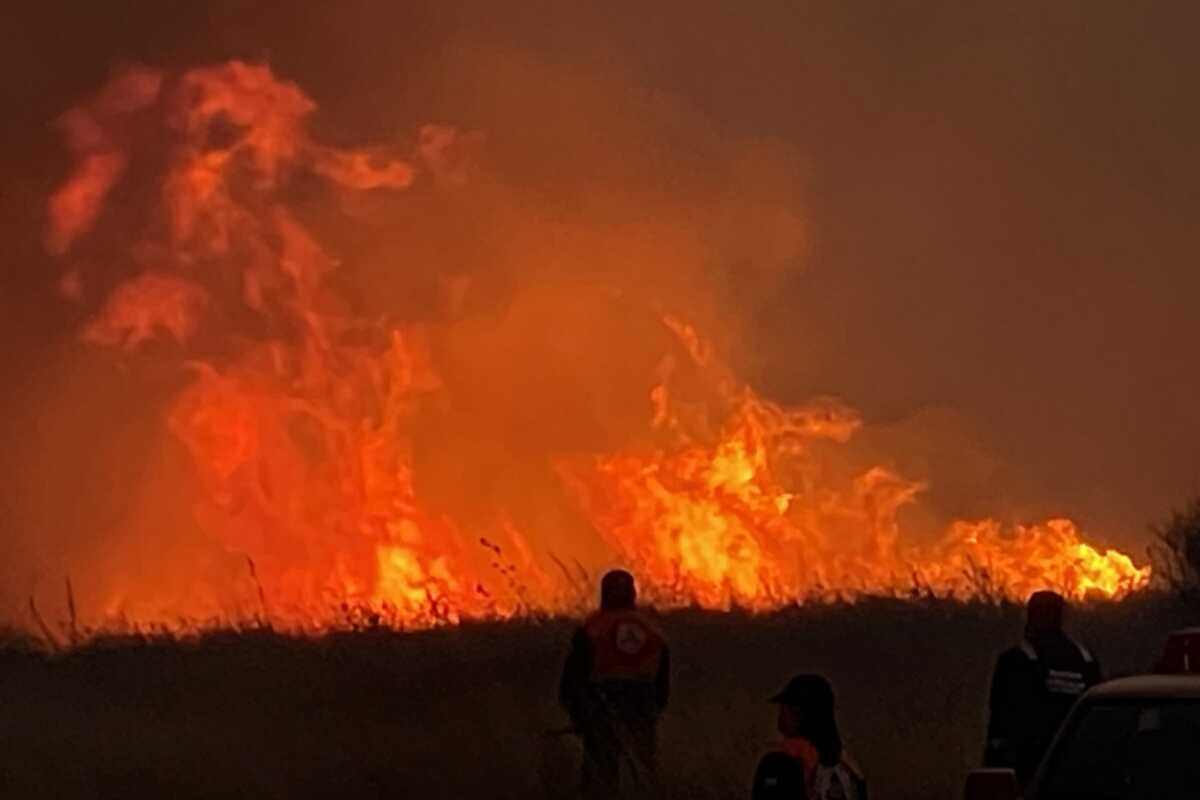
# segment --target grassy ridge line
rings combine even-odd
[[[15,641],[0,649],[0,736],[0,789],[7,796],[213,797],[250,794],[262,797],[569,797],[575,742],[540,735],[564,721],[553,700],[558,670],[573,623],[562,619],[483,623],[411,633],[383,629],[300,637],[265,630],[210,632],[192,638],[148,637],[101,638],[56,655],[32,651]],[[963,773],[976,763],[982,735],[984,697],[994,654],[1020,634],[1021,612],[1017,607],[933,601],[869,600],[854,605],[812,606],[762,615],[677,610],[660,616],[675,655],[675,698],[662,728],[663,763],[670,797],[742,797],[754,759],[773,739],[773,713],[761,700],[795,670],[815,670],[829,675],[839,690],[841,719],[850,747],[869,773],[877,799],[957,797]],[[1090,606],[1075,613],[1071,628],[1095,650],[1110,674],[1142,671],[1154,660],[1166,630],[1196,621],[1189,608],[1161,596],[1143,595],[1121,603]]]

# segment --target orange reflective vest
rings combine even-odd
[[[783,749],[791,757],[801,763],[804,769],[806,784],[810,789],[813,785],[816,771],[819,761],[819,755],[817,749],[809,740],[799,737],[785,738]]]
[[[585,621],[583,630],[591,645],[592,661],[589,682],[628,681],[655,682],[666,648],[665,640],[653,625],[638,611],[631,609],[600,610]]]

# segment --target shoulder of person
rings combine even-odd
[[[644,625],[665,644],[665,636],[661,627],[658,622],[656,615],[640,609],[637,609],[635,613],[638,620]]]
[[[1037,661],[1038,656],[1032,645],[1026,641],[1012,646],[1000,653],[996,663],[997,669],[1005,669],[1022,668]]]
[[[585,620],[574,629],[571,636],[571,643],[573,647],[579,647],[590,646],[591,638],[589,634],[591,623],[590,618]]]
[[[847,753],[843,752],[840,763],[850,774],[854,778],[859,781],[865,781],[864,773],[858,762],[852,756]]]
[[[1092,665],[1096,664],[1096,659],[1091,649],[1077,639],[1068,636],[1067,639],[1077,650],[1080,657],[1086,665]]]
[[[784,751],[776,750],[763,755],[759,761],[755,771],[752,797],[756,800],[772,800],[776,799],[802,800],[808,796],[808,776],[802,763]]]
[[[636,623],[662,640],[664,637],[656,619],[651,613],[639,608],[630,608],[626,609],[617,609],[601,610],[594,613],[585,620],[584,626],[592,628],[609,625],[615,626],[625,622]]]
[[[586,616],[580,625],[579,632],[585,634],[592,634],[599,630],[607,628],[614,624],[617,620],[621,612],[616,610],[608,609],[599,609]]]

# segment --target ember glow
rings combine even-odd
[[[234,62],[172,76],[145,69],[124,72],[61,121],[75,168],[48,202],[48,249],[62,257],[70,297],[95,306],[82,339],[134,366],[150,352],[170,352],[189,379],[165,417],[163,431],[187,451],[199,502],[191,512],[216,546],[246,557],[273,618],[330,625],[348,609],[371,609],[396,625],[415,625],[572,608],[600,567],[623,563],[638,572],[645,594],[659,604],[766,610],[796,603],[883,593],[1020,598],[1047,585],[1077,597],[1117,597],[1146,585],[1150,574],[1121,553],[1093,548],[1068,519],[1008,528],[992,520],[959,521],[935,539],[906,534],[902,511],[919,500],[924,485],[878,465],[844,479],[828,463],[863,424],[855,411],[830,398],[786,409],[759,396],[730,370],[681,307],[660,315],[667,346],[654,379],[645,384],[645,434],[610,452],[560,452],[552,465],[562,499],[608,555],[581,565],[569,534],[539,526],[522,528],[502,508],[484,523],[424,501],[414,442],[425,408],[447,400],[437,355],[443,325],[356,315],[331,276],[348,269],[306,222],[298,196],[316,191],[339,197],[452,185],[470,191],[470,163],[481,137],[434,125],[418,130],[406,146],[347,149],[322,144],[308,132],[315,102],[265,66]],[[148,131],[167,154],[152,175],[125,279],[95,298],[81,251],[105,223],[105,208],[126,202],[125,185],[139,155],[132,141]],[[169,609],[171,614],[206,614],[202,597]],[[118,596],[107,610],[123,610]]]

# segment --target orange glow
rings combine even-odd
[[[122,154],[108,152],[91,154],[84,157],[73,177],[58,190],[50,200],[49,214],[52,220],[52,227],[47,238],[49,250],[57,253],[64,252],[76,238],[92,226],[105,198],[124,170],[125,162]]]
[[[799,600],[924,592],[964,599],[989,596],[1020,600],[1039,588],[1053,587],[1072,597],[1118,597],[1147,585],[1151,573],[1117,551],[1100,552],[1084,542],[1074,524],[1064,519],[1006,530],[996,521],[957,522],[934,543],[910,542],[903,534],[898,514],[925,488],[880,467],[871,468],[844,486],[822,478],[822,463],[812,457],[809,444],[821,439],[846,442],[860,423],[852,411],[826,403],[803,409],[779,409],[743,387],[729,397],[730,409],[715,440],[594,457],[583,468],[573,467],[568,477],[597,528],[620,555],[647,576],[658,600],[670,604],[697,602],[706,607],[764,609]],[[711,351],[697,343],[693,330],[671,324],[699,367],[712,366]],[[678,434],[684,427],[662,409],[667,386],[654,388],[655,418]]]
[[[279,620],[332,624],[345,607],[372,607],[394,625],[425,625],[524,612],[563,611],[576,602],[589,577],[571,564],[574,543],[559,533],[521,529],[502,511],[483,524],[423,501],[413,443],[423,404],[447,392],[436,362],[438,327],[353,317],[328,281],[339,263],[288,204],[288,180],[300,174],[338,192],[403,191],[423,179],[462,186],[481,138],[438,127],[422,128],[407,156],[393,148],[337,149],[312,141],[304,123],[317,106],[296,85],[277,79],[267,67],[234,62],[169,79],[117,77],[117,85],[142,87],[135,100],[87,117],[97,130],[77,132],[76,168],[49,202],[50,248],[66,255],[92,225],[130,157],[105,129],[161,100],[160,127],[172,154],[142,249],[157,261],[112,290],[83,334],[87,342],[131,354],[164,334],[185,348],[204,327],[224,324],[215,309],[229,302],[264,321],[255,337],[228,335],[221,357],[188,362],[192,380],[175,400],[166,428],[187,451],[202,501],[194,513],[205,534],[221,548],[252,558]],[[1048,585],[1075,597],[1117,597],[1146,585],[1150,574],[1121,553],[1093,548],[1067,519],[1007,528],[994,520],[959,521],[931,540],[906,533],[901,517],[925,487],[879,465],[839,478],[824,454],[850,442],[863,423],[857,412],[830,398],[787,409],[759,396],[720,361],[718,349],[681,316],[665,316],[662,322],[677,340],[646,391],[645,437],[609,453],[561,453],[554,467],[565,499],[615,562],[637,570],[646,596],[660,604],[765,610],[799,602],[925,591],[962,598],[983,595],[1017,599]],[[232,302],[218,288],[232,285],[238,297]],[[110,86],[100,97],[126,96]]]
[[[131,68],[114,77],[104,89],[87,103],[64,114],[59,122],[67,144],[78,160],[74,174],[50,197],[47,247],[54,254],[64,254],[78,238],[92,228],[106,197],[121,177],[127,165],[127,154],[121,151],[122,119],[152,105],[158,99],[162,83],[162,75],[149,69]]]
[[[135,350],[140,345],[152,339],[161,331],[170,334],[178,343],[186,342],[194,335],[201,315],[208,302],[207,292],[199,285],[173,275],[147,272],[121,285],[112,292],[98,316],[93,320],[84,333],[85,339],[94,344]]]

